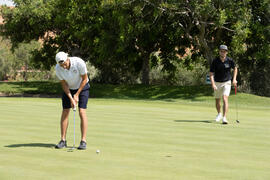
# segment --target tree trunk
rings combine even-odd
[[[213,53],[209,47],[208,46],[203,48],[205,48],[204,54],[208,61],[209,66],[210,66],[214,58]]]
[[[201,49],[205,57],[207,58],[209,66],[212,62],[213,58],[213,52],[212,52],[210,47],[205,38],[205,33],[206,25],[204,24],[203,23],[200,27],[199,42],[199,43],[201,47]]]
[[[29,63],[25,63],[25,71],[23,73],[23,77],[24,81],[25,81],[29,80],[27,78],[28,64]]]
[[[142,84],[149,85],[150,75],[150,67],[149,60],[149,56],[150,55],[146,54],[141,58],[143,58],[143,62],[142,73]]]

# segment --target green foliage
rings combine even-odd
[[[0,42],[0,65],[1,63],[0,70],[0,80],[28,80],[28,79],[33,77],[33,73],[30,74],[26,72],[29,71],[35,72],[35,65],[32,60],[32,56],[31,52],[32,52],[40,47],[40,43],[33,41],[29,43],[25,43],[19,44],[17,48],[13,49],[13,53],[11,50],[11,45],[10,41],[5,39],[1,39]],[[42,74],[39,72],[35,74]]]
[[[206,60],[205,59],[201,59],[197,56],[197,62],[193,62],[195,61],[191,59],[191,56],[186,56],[185,58],[180,60],[180,58],[177,62],[173,62],[174,68],[175,66],[175,71],[172,71],[164,70],[163,66],[161,63],[160,58],[159,60],[155,66],[151,69],[150,76],[150,80],[151,84],[155,84],[170,85],[189,86],[194,85],[201,85],[205,84],[206,79],[206,75],[209,74],[209,69],[204,66]]]
[[[246,1],[236,2],[238,1],[209,1],[207,0],[202,2],[200,1],[193,1],[186,3],[175,3],[175,7],[169,10],[171,11],[171,15],[175,21],[179,24],[178,28],[182,28],[189,43],[186,47],[190,47],[192,51],[190,52],[194,55],[203,56],[208,60],[208,64],[210,64],[215,55],[213,53],[215,49],[217,49],[220,44],[226,44],[233,49],[235,49],[237,45],[244,42],[246,33],[241,32],[247,23],[249,19],[250,15],[250,11],[248,10]],[[231,43],[234,41],[236,43]],[[236,26],[234,25],[239,24]]]
[[[8,79],[8,75],[12,69],[12,62],[14,62],[14,57],[9,49],[10,48],[9,46],[10,44],[8,40],[5,40],[1,39],[0,42],[0,80],[6,80]]]
[[[44,36],[45,32],[49,30],[51,25],[49,22],[52,16],[51,12],[55,5],[53,0],[49,0],[45,1],[41,0],[30,1],[18,0],[13,0],[17,7],[11,9],[7,7],[3,7],[1,8],[3,19],[4,17],[5,22],[2,26],[2,35],[10,38],[12,42],[13,48],[17,47],[19,43],[24,42],[29,42],[33,40],[38,40],[38,38]]]
[[[247,82],[248,86],[251,90],[251,92],[260,95],[270,96],[270,88],[269,83],[270,75],[269,77],[270,71],[270,38],[269,40],[270,34],[270,6],[268,0],[261,1],[255,0],[250,1],[250,6],[252,13],[251,21],[249,24],[250,33],[249,33],[244,45],[243,45],[246,50],[246,52],[240,56],[238,60],[240,65],[243,76],[243,81]]]
[[[72,55],[77,55],[88,61],[100,71],[99,81],[105,83],[132,83],[141,82],[147,85],[150,81],[151,68],[155,68],[160,65],[161,69],[172,82],[179,70],[177,66],[178,61],[183,61],[183,67],[192,70],[191,64],[199,62],[208,68],[215,55],[217,49],[220,44],[225,44],[229,46],[231,55],[239,64],[241,72],[248,78],[244,80],[250,82],[251,71],[260,69],[259,64],[266,64],[269,59],[269,5],[268,1],[249,0],[237,1],[228,0],[224,1],[216,0],[193,1],[159,0],[109,0],[100,1],[94,0],[71,1],[59,0],[41,0],[29,1],[15,0],[16,8],[11,9],[6,7],[0,8],[6,24],[1,25],[1,34],[11,39],[13,49],[20,43],[39,39],[43,41],[42,48],[33,51],[35,66],[39,68],[45,68],[49,70],[55,64],[54,57],[57,50],[65,51]],[[154,53],[159,53],[159,60],[153,57]],[[191,51],[188,55],[186,50]],[[186,55],[191,57],[185,59]]]

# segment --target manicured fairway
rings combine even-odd
[[[70,152],[66,149],[58,150],[54,149],[54,144],[59,141],[60,133],[59,125],[61,100],[52,98],[0,98],[0,180],[19,179],[91,179],[95,180],[102,179],[108,180],[157,179],[169,180],[174,179],[203,179],[212,180],[228,179],[263,180],[270,179],[270,129],[269,106],[270,100],[266,99],[264,104],[246,105],[239,99],[239,124],[235,122],[236,116],[232,96],[231,109],[228,118],[230,125],[222,125],[211,120],[217,115],[211,101],[154,101],[132,100],[102,99],[90,99],[87,113],[89,118],[88,141],[88,150]],[[73,118],[71,113],[67,140],[70,147],[73,143]],[[77,113],[76,118],[76,141],[78,146],[80,140],[79,117]],[[100,153],[96,154],[98,148]]]

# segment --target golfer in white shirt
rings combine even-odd
[[[86,141],[87,125],[88,127],[86,112],[89,94],[89,90],[90,86],[88,82],[89,80],[87,74],[87,70],[85,62],[81,58],[75,57],[68,57],[68,54],[64,52],[58,52],[55,58],[57,63],[55,68],[56,72],[56,75],[60,81],[62,88],[64,92],[62,96],[62,105],[63,109],[61,119],[61,139],[59,143],[55,147],[60,149],[66,147],[67,147],[66,137],[66,133],[68,126],[68,119],[70,108],[76,108],[77,104],[79,108],[79,113],[81,121],[81,140],[80,145],[77,149],[86,149]]]

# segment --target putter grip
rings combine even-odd
[[[76,111],[76,107],[73,107],[73,111]]]

